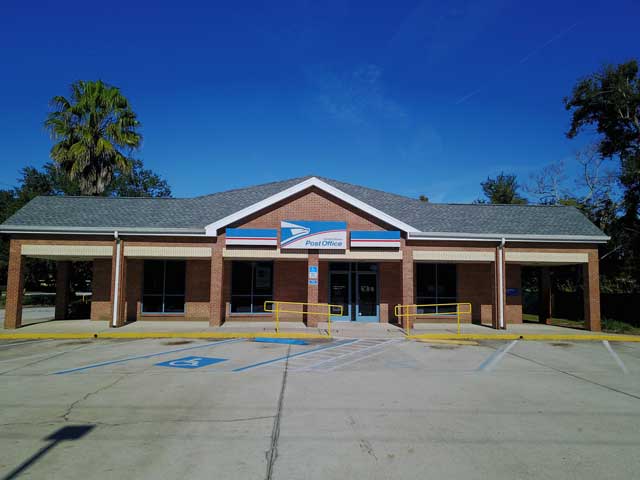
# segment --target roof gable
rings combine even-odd
[[[316,177],[310,177],[292,186],[270,196],[256,203],[239,210],[210,224],[205,227],[206,236],[216,236],[218,230],[276,204],[310,188],[315,187],[376,218],[405,232],[418,232],[419,230],[412,226],[366,203],[352,196]]]

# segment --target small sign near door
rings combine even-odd
[[[316,266],[309,266],[308,278],[311,279],[317,279],[318,277],[318,267]]]

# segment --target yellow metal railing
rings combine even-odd
[[[455,316],[457,323],[457,334],[461,334],[460,327],[460,319],[462,315],[472,315],[472,308],[471,303],[464,302],[460,303],[423,304],[400,305],[396,305],[394,311],[396,317],[405,319],[405,329],[407,336],[411,336],[411,327],[412,319],[420,318],[431,317],[447,317],[451,318]],[[455,306],[455,311],[438,312],[442,306],[446,311]],[[418,312],[422,309],[434,309],[434,312]]]
[[[327,327],[328,336],[331,337],[331,316],[343,316],[343,306],[324,303],[286,302],[288,301],[264,301],[264,311],[266,312],[275,313],[276,331],[277,335],[279,332],[279,325],[280,321],[279,316],[282,313],[291,313],[301,315],[318,315],[327,317],[328,329]],[[301,306],[300,310],[287,309],[288,306]],[[307,307],[318,307],[318,311],[312,311]],[[332,309],[339,309],[339,313],[333,313]]]

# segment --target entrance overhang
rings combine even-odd
[[[28,257],[55,260],[86,260],[96,258],[111,258],[113,254],[113,247],[108,245],[57,245],[35,244],[23,244],[21,247],[21,255]]]

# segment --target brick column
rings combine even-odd
[[[414,271],[414,264],[412,252],[410,249],[403,249],[402,268],[402,304],[408,305],[415,304]],[[403,329],[407,327],[408,317],[405,316],[400,319]],[[402,313],[409,313],[406,309]]]
[[[320,272],[319,263],[319,256],[318,251],[310,250],[308,254],[308,261],[307,270],[305,273],[305,281],[307,284],[307,303],[319,303],[319,277],[317,280],[315,285],[311,285],[308,278],[309,267],[314,266],[318,268],[318,277],[322,274],[328,275],[328,272]],[[307,327],[316,327],[321,318],[319,315],[307,315]],[[310,311],[317,311],[317,309],[308,305],[307,310]],[[324,318],[322,321],[326,321]]]
[[[599,271],[599,263],[598,250],[594,249],[589,252],[588,257],[588,263],[583,266],[584,289],[583,293],[584,299],[584,305],[585,327],[590,331],[601,331],[600,304]]]
[[[224,275],[224,262],[222,254],[222,244],[215,244],[212,250],[210,279],[210,315],[209,324],[213,327],[220,326],[224,319],[225,309],[223,289]]]
[[[56,264],[56,282],[55,313],[54,318],[57,320],[63,320],[67,318],[69,304],[70,302],[70,281],[72,265],[70,261],[58,261]]]
[[[15,239],[10,241],[9,261],[7,277],[6,308],[5,313],[4,328],[9,329],[19,328],[22,323],[22,305],[24,277],[24,258],[21,254],[21,243]]]
[[[540,323],[549,324],[552,317],[552,305],[550,267],[540,267],[539,272],[538,288],[539,292],[538,317]]]

